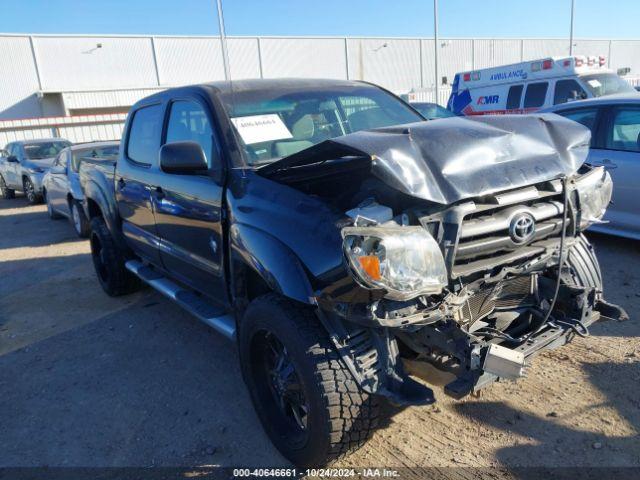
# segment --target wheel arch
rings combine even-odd
[[[298,257],[282,242],[265,231],[246,225],[233,225],[230,230],[230,265],[229,269],[232,301],[238,306],[244,307],[256,297],[269,292],[273,292],[300,303],[307,304],[314,304],[312,287],[308,272]]]

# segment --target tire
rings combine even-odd
[[[350,453],[361,447],[377,427],[380,414],[380,399],[360,390],[354,379],[335,351],[326,332],[311,309],[296,305],[280,296],[270,293],[255,299],[249,306],[240,324],[238,340],[242,371],[255,408],[266,432],[277,449],[294,464],[300,466],[321,466]],[[278,358],[278,341],[287,360],[274,364],[273,357]],[[285,382],[285,395],[279,396],[279,382]],[[280,401],[283,397],[294,401]],[[304,406],[296,409],[296,402]],[[286,374],[283,380],[283,369]]]
[[[111,296],[119,296],[134,292],[140,288],[140,280],[125,268],[125,263],[126,259],[123,253],[117,246],[102,217],[97,217],[91,220],[90,242],[92,258],[98,279],[104,291]]]
[[[0,174],[0,198],[5,199],[11,199],[15,198],[15,190],[13,189],[8,188],[4,179]]]
[[[593,247],[582,233],[573,245],[569,251],[565,264],[568,269],[565,278],[565,283],[582,287],[595,287],[600,296],[603,290],[603,284],[601,270]]]
[[[62,216],[53,209],[46,194],[46,190],[43,190],[43,198],[46,204],[47,208],[47,212],[50,219],[55,220],[62,218]]]
[[[23,180],[23,191],[28,200],[31,205],[39,204],[42,200],[42,196],[35,191],[35,188],[31,180],[27,176]]]
[[[90,231],[90,226],[88,221],[81,206],[77,200],[71,199],[69,203],[70,207],[70,214],[69,218],[70,222],[79,238],[88,238]]]

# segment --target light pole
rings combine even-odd
[[[434,103],[438,104],[439,100],[439,84],[438,61],[438,4],[437,0],[434,0],[434,46],[435,50],[434,61],[435,69],[434,67],[435,77],[435,101]]]
[[[571,0],[571,9],[570,30],[570,44],[569,55],[572,56],[573,54],[573,38],[574,20],[574,16],[575,0]]]
[[[227,81],[231,79],[229,67],[229,62],[225,30],[223,13],[221,0],[216,0],[216,4],[218,17],[220,39],[221,43],[223,63],[225,78]]]

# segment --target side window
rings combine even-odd
[[[152,165],[157,164],[158,153],[160,144],[160,135],[163,118],[162,119],[163,107],[159,104],[140,108],[134,113],[129,132],[128,141],[126,152],[129,159],[137,163],[145,165]]]
[[[555,85],[554,98],[554,104],[560,104],[575,100],[587,98],[587,95],[583,88],[578,83],[578,82],[572,79],[566,79],[564,80],[558,80]]]
[[[606,142],[606,148],[616,150],[620,150],[636,152],[640,152],[640,109],[628,108],[619,108],[612,111],[612,121],[607,133]]]
[[[520,107],[521,98],[523,89],[523,85],[514,85],[509,88],[506,107],[507,110],[515,109],[519,109]]]
[[[171,104],[170,114],[167,129],[165,143],[170,143],[180,141],[192,141],[200,144],[205,154],[210,167],[218,162],[213,143],[213,131],[203,107],[199,103],[192,101],[176,101]]]
[[[557,114],[581,124],[588,128],[591,132],[591,147],[596,147],[596,128],[597,126],[596,122],[598,114],[598,108],[585,108],[583,109],[562,111],[556,112]]]
[[[542,82],[538,83],[532,83],[527,86],[524,102],[523,108],[533,108],[540,107],[544,104],[548,87],[548,82]]]
[[[58,154],[54,163],[55,166],[65,166],[66,162],[66,150]]]

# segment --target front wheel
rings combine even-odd
[[[80,238],[88,238],[90,230],[90,226],[88,221],[81,206],[78,201],[72,199],[70,202],[70,213],[71,211],[70,220],[76,233]]]
[[[8,188],[4,179],[0,174],[0,198],[5,199],[13,199],[15,196],[15,190],[13,189]]]
[[[379,399],[360,390],[354,379],[333,348],[327,333],[319,323],[313,310],[296,304],[275,294],[267,294],[256,299],[249,305],[240,325],[238,342],[243,375],[257,413],[268,436],[281,453],[297,466],[322,466],[361,447],[377,427],[380,410]]]
[[[41,195],[36,192],[35,187],[32,181],[26,176],[23,181],[23,190],[30,204],[34,205],[40,203],[42,199]]]
[[[126,258],[116,244],[103,218],[97,217],[91,220],[90,246],[92,258],[98,279],[104,291],[111,296],[118,296],[133,292],[140,288],[140,280],[127,270],[125,266]]]

